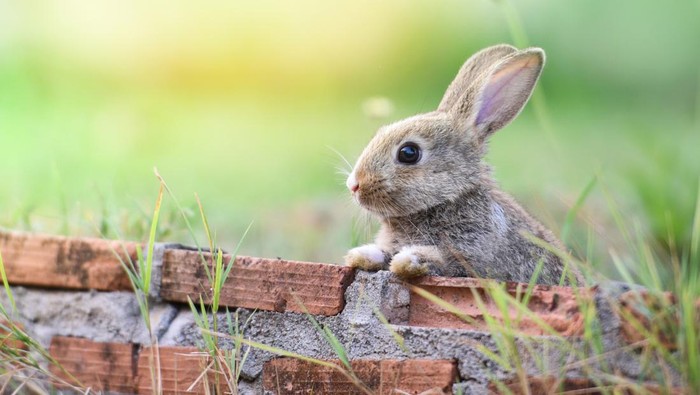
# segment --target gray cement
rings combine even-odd
[[[72,336],[85,338],[96,341],[129,342],[144,344],[149,344],[150,340],[135,297],[131,292],[98,292],[94,291],[82,292],[59,290],[42,290],[19,287],[11,287],[17,307],[16,319],[24,325],[26,332],[47,348],[53,336]],[[168,304],[154,303],[151,308],[150,317],[155,334],[160,335],[166,330],[178,311],[177,307]],[[0,292],[0,302],[9,312],[11,307],[5,292]]]

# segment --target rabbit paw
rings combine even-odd
[[[347,266],[353,267],[370,271],[376,271],[382,269],[385,264],[385,252],[375,244],[366,244],[368,245],[359,246],[348,251],[344,258]]]
[[[428,264],[422,259],[420,255],[408,248],[404,248],[397,254],[393,257],[389,265],[391,271],[400,277],[405,278],[415,277],[427,274],[428,272]]]

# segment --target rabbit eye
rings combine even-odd
[[[404,144],[400,147],[398,151],[397,158],[400,163],[409,164],[415,164],[420,160],[421,156],[421,149],[417,144],[410,142]]]

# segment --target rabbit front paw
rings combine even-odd
[[[382,269],[385,265],[385,253],[381,248],[374,244],[368,244],[354,248],[348,251],[344,258],[347,266],[353,267],[370,271],[376,271]]]
[[[428,274],[432,266],[441,265],[442,259],[440,253],[435,246],[408,246],[401,249],[399,253],[394,256],[389,264],[391,271],[400,277],[405,278],[417,277]]]

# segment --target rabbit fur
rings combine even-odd
[[[483,162],[488,138],[515,118],[527,102],[541,73],[545,58],[543,50],[538,48],[517,49],[509,45],[497,45],[481,50],[466,61],[447,90],[436,111],[414,116],[381,128],[363,151],[346,182],[354,200],[380,220],[381,226],[374,243],[351,249],[344,258],[347,265],[367,270],[388,269],[404,278],[426,275],[483,277],[506,281],[529,282],[539,262],[543,262],[537,283],[558,284],[565,271],[562,259],[532,242],[531,237],[537,237],[560,251],[564,250],[561,243],[551,232],[532,217],[510,196],[499,190],[492,178],[490,167]],[[407,144],[420,152],[417,162],[408,164],[401,161],[401,149],[414,160],[416,151],[404,151]],[[581,281],[580,274],[572,268],[566,278]]]

